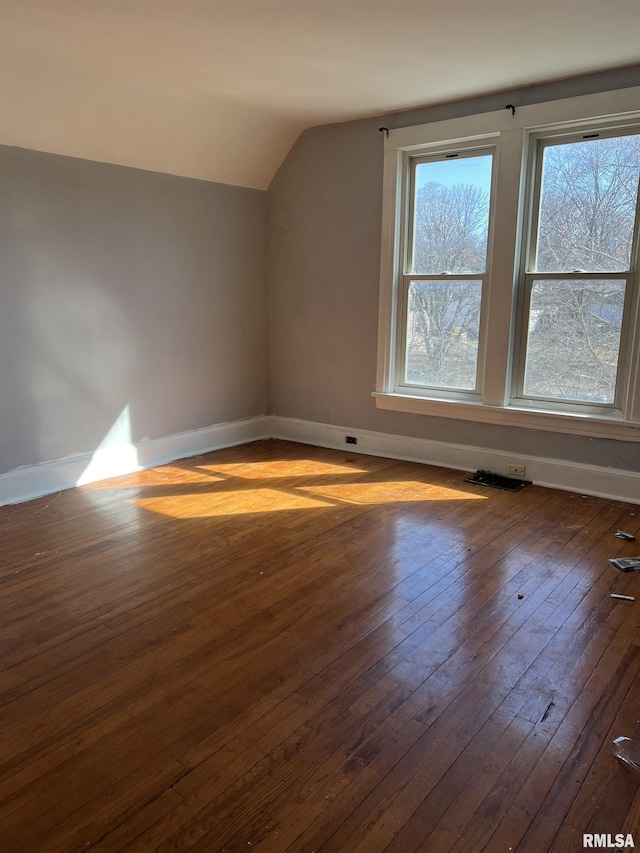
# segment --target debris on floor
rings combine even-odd
[[[629,601],[635,601],[635,597],[621,594],[610,594],[610,597],[614,599]]]
[[[555,706],[555,704],[552,700],[548,705],[541,718],[540,722],[545,722],[548,718],[552,710]]]
[[[624,531],[619,530],[614,534],[617,538],[630,541],[634,541],[635,537],[634,535]]]
[[[613,742],[613,754],[631,769],[635,774],[640,775],[640,742],[626,737],[618,737]]]
[[[640,557],[635,557],[633,558],[617,558],[609,560],[614,566],[624,572],[640,570]]]

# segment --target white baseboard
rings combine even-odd
[[[508,463],[525,464],[527,479],[543,486],[640,504],[640,474],[635,472],[462,445],[275,416],[260,416],[253,418],[209,427],[136,444],[123,445],[24,468],[0,475],[0,505],[19,503],[79,485],[129,473],[207,452],[271,437],[324,447],[469,471],[481,469],[506,475]],[[357,446],[345,445],[346,434],[358,438]]]
[[[200,429],[134,444],[128,444],[98,449],[93,453],[81,454],[55,461],[22,468],[0,475],[0,506],[22,502],[70,488],[111,477],[119,476],[203,453],[270,437],[270,416],[259,416],[250,419],[215,425]]]
[[[524,464],[526,468],[526,479],[543,486],[640,504],[640,474],[636,472],[513,453],[484,448],[453,444],[347,427],[324,424],[274,416],[271,420],[272,437],[331,448],[428,464],[473,472],[480,469],[506,475],[508,463]],[[345,444],[345,435],[355,436],[358,442],[356,447]]]

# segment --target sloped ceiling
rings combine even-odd
[[[640,57],[640,6],[638,0],[358,0],[14,0],[1,2],[1,141],[7,144],[255,188],[265,188],[301,131],[310,126],[385,113],[633,63]]]

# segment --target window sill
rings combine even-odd
[[[502,407],[467,401],[450,401],[393,393],[373,392],[377,408],[385,410],[486,423],[577,435],[626,441],[640,442],[640,424],[624,420],[619,416],[612,415],[607,417],[576,413],[545,411],[520,406]]]

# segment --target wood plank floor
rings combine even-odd
[[[613,569],[607,558],[636,555],[638,544],[614,538],[618,528],[640,536],[640,507],[532,486],[515,494],[464,484],[462,472],[266,440],[1,509],[0,852],[69,853],[73,851],[261,851],[377,853],[582,850],[582,833],[633,833],[640,845],[640,781],[610,752],[614,736],[640,737],[640,577]],[[614,601],[613,592],[637,596],[636,602]]]

